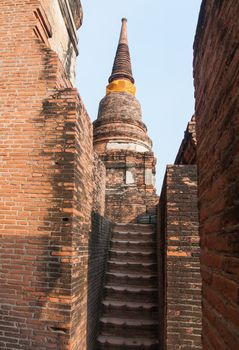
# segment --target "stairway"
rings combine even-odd
[[[98,338],[98,345],[96,350],[128,350],[132,349],[149,350],[154,350],[158,349],[158,311],[157,273],[155,231],[155,225],[151,224],[117,224],[114,226],[106,275],[106,282],[102,304],[102,309],[103,313],[100,319],[100,330]]]

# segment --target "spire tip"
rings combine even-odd
[[[126,18],[122,18],[122,24],[121,29],[118,46],[111,75],[109,79],[109,83],[110,83],[115,80],[121,79],[125,79],[129,80],[133,83],[134,83],[134,79],[132,75],[132,73],[130,57],[128,45],[127,28],[127,23],[126,25],[127,20]]]

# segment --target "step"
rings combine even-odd
[[[140,233],[144,232],[147,233],[151,233],[155,232],[155,224],[132,224],[126,223],[128,224],[120,223],[122,224],[118,224],[114,225],[113,230],[113,232],[118,232],[116,231],[125,232],[136,232]]]
[[[110,335],[122,337],[133,337],[141,337],[156,338],[158,330],[158,320],[142,320],[122,318],[106,317],[100,317],[100,335]]]
[[[156,262],[141,263],[139,262],[122,262],[109,260],[108,263],[108,272],[127,273],[140,273],[142,274],[154,272],[156,273],[157,269],[157,265]]]
[[[147,287],[157,286],[157,274],[153,273],[144,274],[140,273],[134,273],[130,274],[129,272],[125,273],[111,272],[107,272],[106,275],[107,284],[112,285],[120,285],[124,284],[132,286],[149,286]]]
[[[104,288],[104,299],[102,303],[102,308],[103,316],[101,317],[99,327],[100,333],[97,350],[108,349],[108,350],[149,349],[154,350],[158,349],[158,304],[157,275],[156,245],[155,234],[155,225],[149,224],[118,224],[114,226],[110,249],[106,275],[106,284]]]
[[[104,290],[105,294],[104,293],[105,297],[104,300],[126,301],[157,302],[158,296],[158,292],[157,288],[143,287],[133,287],[125,285],[121,286],[116,286],[106,285]]]
[[[106,317],[124,317],[133,319],[137,318],[138,319],[150,319],[157,320],[158,318],[158,304],[156,303],[137,302],[133,301],[134,302],[120,301],[109,300],[105,300],[102,302],[103,310],[103,315]]]
[[[152,240],[154,239],[149,239],[145,241],[135,240],[111,239],[111,249],[120,250],[127,250],[140,252],[143,251],[155,251],[156,249],[156,241]]]
[[[100,349],[105,350],[129,350],[133,349],[138,350],[158,350],[158,343],[157,339],[137,338],[132,337],[132,338],[117,337],[111,336],[99,336],[97,340],[98,340],[98,344],[100,345]]]
[[[140,224],[156,224],[157,222],[157,215],[152,213],[148,214],[142,215],[141,216],[137,218],[137,222]]]
[[[136,241],[140,241],[147,242],[151,240],[155,240],[155,233],[150,232],[146,233],[148,232],[122,232],[118,231],[112,233],[112,239],[117,240],[125,240]]]
[[[156,256],[155,252],[141,252],[129,251],[125,251],[115,250],[111,249],[109,252],[111,261],[128,262],[152,262],[156,261]]]

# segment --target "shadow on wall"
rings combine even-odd
[[[36,279],[33,287],[35,298],[32,304],[32,312],[35,318],[42,322],[43,333],[40,327],[36,334],[41,346],[47,342],[44,349],[52,349],[54,343],[57,349],[65,349],[71,341],[72,349],[77,349],[86,342],[83,331],[86,327],[86,322],[84,315],[86,307],[87,290],[87,257],[90,222],[89,216],[91,204],[89,199],[90,193],[87,189],[89,185],[88,180],[91,176],[90,169],[86,166],[78,165],[91,163],[90,153],[91,149],[89,120],[84,116],[84,110],[80,110],[81,106],[76,91],[70,87],[57,92],[43,102],[43,108],[41,116],[34,121],[39,130],[41,149],[41,162],[38,163],[41,180],[37,180],[39,184],[39,192],[41,196],[43,212],[49,212],[44,217],[44,224],[38,228],[39,232],[44,233],[45,238],[37,238],[39,248],[39,240],[42,249],[39,253],[37,271],[40,271],[40,278]],[[84,148],[78,145],[84,144]]]
[[[109,259],[110,246],[112,234],[113,224],[97,213],[93,211],[92,216],[92,229],[89,241],[89,252],[88,275],[88,302],[87,315],[88,313],[87,322],[87,350],[94,350],[98,349],[97,342],[97,337],[100,333],[100,317],[105,314],[106,311],[102,309],[102,301],[105,297],[104,292],[104,287],[106,284],[106,271],[108,270],[107,263]],[[134,232],[138,232],[141,236],[142,225],[138,225],[141,227]],[[137,291],[134,296],[137,301]],[[129,223],[124,226],[130,225],[132,227],[133,224]],[[122,283],[120,278],[118,284]],[[140,308],[139,313],[143,311]],[[122,257],[123,261],[126,257]],[[115,329],[116,333],[117,335],[117,329]],[[149,222],[143,222],[147,224]]]
[[[91,212],[91,233],[90,229],[90,220],[87,222],[91,206],[89,199],[92,195],[91,189],[92,175],[87,169],[91,167],[93,162],[90,155],[93,151],[87,148],[87,141],[91,146],[91,139],[84,124],[83,118],[79,118],[79,126],[75,121],[74,115],[76,110],[75,93],[73,89],[66,89],[59,92],[44,102],[43,113],[43,119],[36,120],[44,134],[45,148],[43,154],[43,165],[48,171],[50,197],[48,213],[44,221],[50,236],[46,241],[46,253],[49,260],[43,260],[42,268],[45,272],[45,279],[43,283],[47,286],[47,297],[40,300],[40,318],[45,321],[49,319],[50,329],[54,336],[54,342],[59,350],[64,348],[69,340],[73,341],[74,349],[78,349],[84,346],[89,350],[94,350],[97,335],[106,266],[111,236],[111,223],[96,212]],[[84,345],[76,339],[80,335],[86,337]],[[76,219],[72,213],[73,207],[80,212]],[[84,148],[80,147],[84,141]],[[75,301],[71,302],[73,296]]]
[[[17,174],[22,177],[19,198],[23,201],[19,205],[19,212],[22,212],[22,218],[23,224],[19,223],[14,229],[20,232],[17,234],[4,236],[4,250],[2,257],[4,277],[1,290],[1,311],[3,316],[4,327],[10,327],[11,334],[5,329],[3,334],[6,338],[7,347],[12,350],[18,346],[48,350],[53,348],[64,349],[69,345],[71,326],[70,321],[71,317],[72,273],[72,232],[73,174],[74,155],[72,151],[75,141],[72,133],[75,124],[68,118],[69,112],[75,111],[75,104],[70,104],[66,101],[62,104],[62,93],[71,93],[70,88],[53,96],[51,100],[45,100],[41,114],[30,124],[38,138],[32,142],[34,148],[29,148],[26,167]],[[0,343],[1,349],[6,347]],[[15,333],[15,340],[11,339]]]
[[[165,323],[164,321],[166,313],[165,291],[167,283],[166,279],[165,270],[166,263],[165,250],[166,252],[165,246],[166,228],[167,214],[165,202],[167,204],[166,184],[166,176],[163,182],[161,194],[157,212],[157,249],[158,255],[157,253],[158,273],[158,286],[159,318],[159,327],[158,331],[159,337],[159,343],[162,347],[161,350],[165,350],[166,330]]]
[[[34,288],[37,294],[39,288],[41,293],[35,304],[38,308],[34,314],[48,329],[48,338],[52,332],[53,341],[47,341],[56,345],[57,349],[62,349],[69,344],[71,328],[70,322],[72,310],[72,306],[71,302],[72,296],[72,241],[73,217],[72,213],[73,203],[73,181],[75,153],[73,153],[75,140],[75,123],[69,118],[69,114],[75,112],[76,108],[75,104],[63,98],[68,94],[71,95],[73,89],[65,89],[56,93],[48,99],[43,102],[43,108],[42,115],[34,122],[39,128],[39,133],[43,139],[44,145],[44,149],[41,154],[42,158],[41,170],[44,175],[44,179],[40,186],[40,190],[46,195],[43,201],[45,206],[49,202],[48,215],[44,217],[44,225],[38,228],[39,231],[48,232],[48,237],[43,239],[38,239],[42,248],[42,257],[40,266],[37,269],[41,271],[41,276],[38,282]]]
[[[96,212],[92,212],[92,227],[89,239],[89,250],[88,273],[88,282],[87,325],[87,350],[96,350],[96,340],[98,332],[98,326],[99,320],[101,313],[101,302],[103,298],[103,293],[104,287],[106,266],[108,258],[109,250],[109,246],[111,238],[112,230],[112,226],[110,222]]]

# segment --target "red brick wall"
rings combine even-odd
[[[108,257],[109,245],[111,237],[111,223],[103,217],[105,209],[105,195],[106,175],[106,171],[104,163],[100,159],[98,155],[94,152],[93,185],[93,202],[91,219],[92,219],[91,229],[89,241],[88,277],[88,285],[87,292],[88,296],[87,313],[87,350],[95,350],[96,343],[96,339],[98,332],[98,326],[101,310],[100,308],[103,295],[103,291],[105,279],[106,262]]]
[[[175,161],[175,164],[196,164],[196,149],[197,145],[196,136],[196,123],[195,116],[193,116],[188,124],[186,129],[184,133],[184,137],[179,148]]]
[[[239,119],[238,115],[239,107],[239,53],[238,49],[239,35],[239,23],[238,18],[239,4],[237,0],[214,0],[210,1],[203,1],[194,46],[195,55],[194,60],[194,69],[198,150],[197,148],[199,180],[200,230],[201,242],[201,266],[203,281],[203,343],[205,349],[239,349],[239,255],[239,234],[238,230],[239,216],[239,161]]]
[[[104,163],[101,161],[99,156],[94,151],[94,159],[93,180],[93,207],[92,211],[99,214],[104,217],[105,209],[105,200],[106,180],[106,169]]]
[[[105,155],[100,155],[106,167],[106,181],[105,216],[113,222],[119,223],[136,222],[143,214],[155,214],[155,208],[158,202],[158,197],[155,192],[154,184],[145,184],[145,169],[150,169],[153,175],[155,172],[155,159],[153,153],[149,152],[145,153],[123,150],[109,152]],[[134,182],[130,183],[127,183],[127,171],[130,171]]]
[[[0,311],[0,349],[86,349],[87,316],[88,236],[90,229],[90,220],[92,196],[92,128],[85,110],[79,97],[67,79],[61,63],[56,54],[36,38],[34,30],[37,21],[33,11],[39,6],[39,1],[1,1],[0,7],[1,43],[0,61],[1,79],[0,101],[1,132],[0,225],[0,265],[1,300]]]
[[[93,185],[92,181],[93,163],[92,128],[89,118],[79,97],[77,96],[75,108],[76,112],[76,119],[71,115],[70,123],[74,123],[69,136],[68,132],[64,136],[64,140],[69,147],[69,139],[71,139],[70,153],[75,152],[75,156],[73,160],[74,168],[74,175],[70,171],[71,182],[64,185],[73,191],[73,201],[72,216],[73,220],[72,231],[72,247],[69,251],[69,261],[71,265],[71,301],[72,305],[71,324],[71,348],[75,350],[87,348],[87,314],[88,292],[88,262],[89,238],[91,227],[91,217],[93,194]],[[67,196],[63,196],[66,204],[67,212],[70,204]],[[71,100],[71,107],[74,102]]]
[[[155,166],[156,160],[152,151],[152,143],[147,133],[147,129],[142,121],[141,108],[138,100],[132,94],[125,92],[112,92],[104,97],[100,102],[98,116],[93,125],[93,136],[94,149],[104,163],[106,168],[106,192],[105,215],[108,219],[116,223],[122,223],[137,222],[137,219],[146,213],[151,213],[153,207],[155,215],[155,207],[158,201],[154,184]]]
[[[160,199],[160,205],[158,219],[158,252],[159,274],[159,324],[160,344],[162,344],[162,349],[201,349],[201,285],[199,251],[198,216],[197,199],[197,169],[195,165],[173,165],[167,167],[164,183]]]

